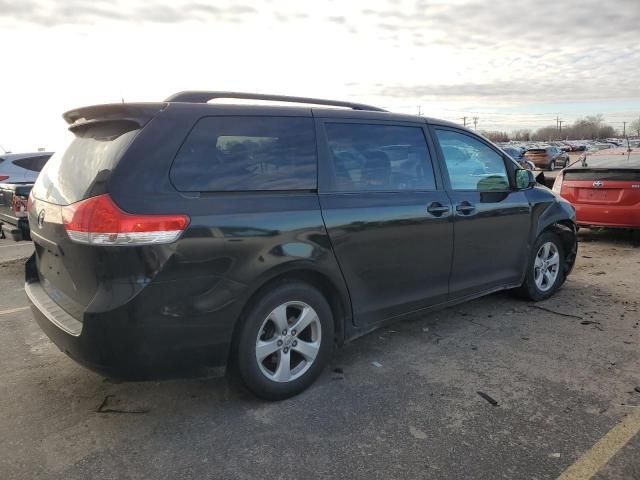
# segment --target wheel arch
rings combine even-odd
[[[334,342],[340,346],[345,340],[345,326],[352,318],[351,301],[345,285],[340,285],[326,273],[305,263],[287,265],[287,268],[275,268],[261,275],[248,292],[243,300],[243,306],[234,325],[229,356],[229,365],[236,351],[239,336],[244,320],[252,305],[269,290],[279,285],[291,282],[303,282],[319,290],[327,300],[332,311],[334,324]]]
[[[561,239],[565,258],[564,267],[564,272],[565,276],[570,273],[574,266],[577,253],[577,241],[576,234],[577,230],[575,222],[570,219],[563,219],[551,223],[547,225],[539,232],[538,236],[546,232],[551,232],[557,235]]]

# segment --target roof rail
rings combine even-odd
[[[341,101],[302,97],[235,92],[209,91],[183,91],[170,96],[164,102],[206,103],[211,100],[220,98],[260,100],[269,101],[285,102],[344,107],[356,110],[373,111],[385,112],[386,110],[373,106],[357,103]]]

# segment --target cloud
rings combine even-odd
[[[523,105],[564,102],[589,102],[620,99],[640,99],[640,85],[635,79],[640,66],[640,44],[636,30],[640,24],[640,0],[618,0],[611,5],[599,0],[366,0],[301,2],[292,0],[148,0],[0,0],[0,36],[7,45],[16,39],[14,62],[22,69],[52,61],[69,69],[76,68],[78,55],[70,49],[48,49],[48,44],[68,46],[81,35],[88,52],[102,51],[119,43],[119,61],[128,61],[130,74],[99,87],[91,81],[87,96],[100,93],[116,81],[126,91],[146,91],[149,83],[167,90],[189,88],[191,82],[206,78],[226,87],[312,96],[354,97],[358,101],[414,111],[417,104],[467,106]],[[157,82],[148,78],[155,65],[166,57],[168,51],[181,66],[175,73]],[[146,47],[143,53],[127,47],[143,35]],[[194,45],[213,45],[206,62]],[[21,53],[29,42],[40,45],[27,56]]]
[[[135,0],[115,2],[106,0],[67,0],[63,2],[42,0],[22,0],[18,2],[7,0],[0,0],[0,22],[7,24],[33,24],[43,26],[72,25],[87,25],[96,24],[106,21],[127,22],[131,23],[146,22],[164,24],[174,24],[188,21],[203,22],[233,20],[243,16],[257,14],[256,10],[253,6],[226,2],[218,2],[214,5],[202,2],[188,2],[160,0],[153,1]]]

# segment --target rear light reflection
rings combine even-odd
[[[27,210],[28,212],[31,211],[33,205],[34,199],[34,197],[32,191],[29,192],[27,203]]]
[[[9,176],[4,175],[0,175],[0,182],[5,180],[9,178]]]
[[[64,226],[71,240],[78,243],[109,246],[161,244],[171,243],[177,240],[189,223],[189,217],[185,215],[144,215],[130,214],[123,211],[115,204],[108,194],[103,194],[63,207],[62,214]]]
[[[555,179],[552,189],[552,191],[558,194],[560,194],[562,189],[563,179],[563,174],[559,173]]]

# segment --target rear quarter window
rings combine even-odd
[[[58,151],[47,162],[34,185],[33,192],[35,197],[55,204],[66,205],[104,192],[106,183],[112,171],[126,149],[140,130],[136,123],[126,120],[117,120],[96,123],[74,130],[75,137],[66,148]]]
[[[252,191],[275,190],[309,190],[317,188],[317,167],[314,124],[312,118],[284,117],[262,117],[234,116],[230,117],[205,117],[199,120],[184,142],[175,159],[170,174],[173,183],[179,191]]]
[[[20,167],[30,171],[39,172],[43,169],[50,157],[50,155],[43,155],[41,156],[37,156],[20,159],[13,161],[14,164]]]

